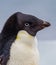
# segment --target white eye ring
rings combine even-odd
[[[25,23],[25,26],[29,26],[29,23]]]

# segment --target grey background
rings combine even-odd
[[[39,18],[47,21],[51,23],[51,26],[50,27],[43,30],[37,33],[37,37],[39,41],[39,45],[40,57],[41,57],[40,61],[40,65],[56,65],[56,0],[0,0],[0,33],[2,29],[4,25],[4,24],[9,17],[10,16],[14,13],[18,11],[21,12],[34,15],[35,16]]]

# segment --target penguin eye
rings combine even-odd
[[[27,21],[25,24],[25,26],[31,26],[32,24],[32,22]]]
[[[29,23],[25,23],[25,26],[29,26],[30,24]]]

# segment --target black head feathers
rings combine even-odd
[[[8,37],[16,35],[18,32],[18,31],[23,30],[27,31],[27,32],[33,36],[35,36],[37,32],[38,31],[46,27],[50,26],[50,23],[44,21],[36,17],[31,15],[25,14],[18,12],[16,13],[9,17],[9,18],[6,22],[3,28],[2,32],[1,32],[4,37],[6,37],[10,36]]]

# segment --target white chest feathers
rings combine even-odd
[[[18,34],[16,39],[12,44],[10,51],[10,58],[7,64],[8,65],[39,65],[39,52],[38,51],[36,38],[35,38],[27,33],[26,31],[20,31]]]

